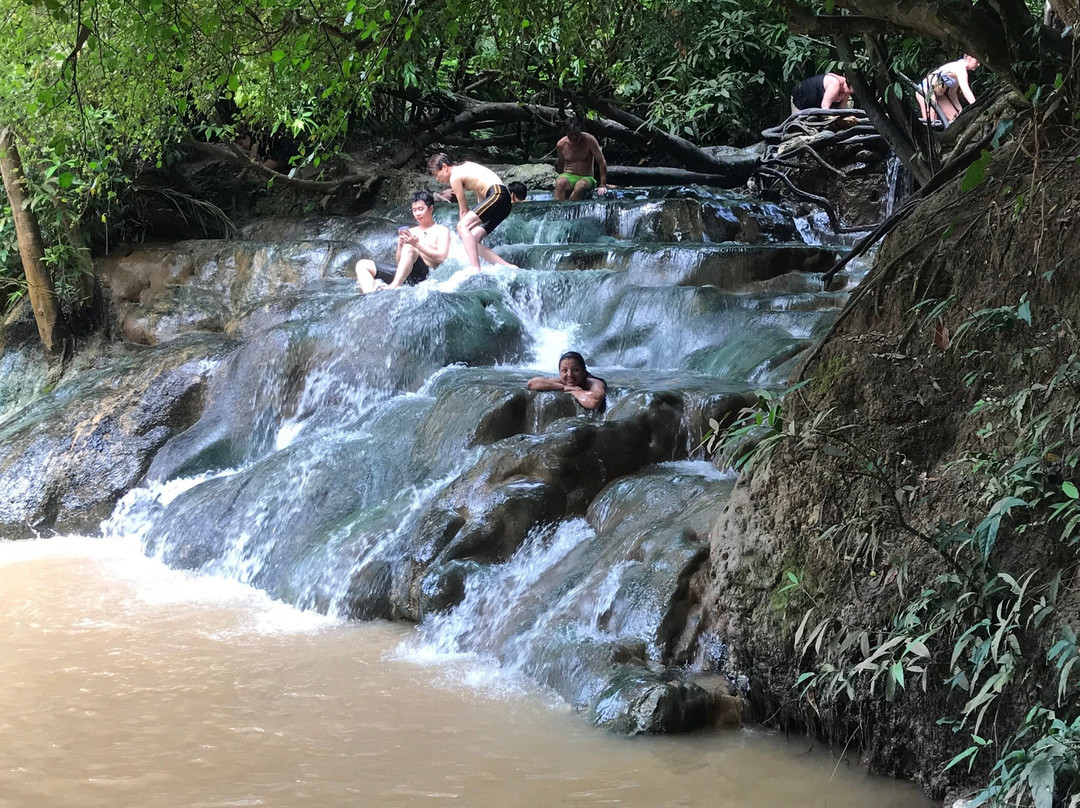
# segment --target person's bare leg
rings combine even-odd
[[[586,194],[592,189],[592,183],[586,179],[581,179],[575,185],[573,191],[570,196],[570,200],[580,200],[584,198]]]
[[[500,256],[482,242],[478,241],[478,249],[480,256],[491,263],[508,267],[509,268],[518,268],[517,265],[511,263]]]
[[[959,89],[956,87],[951,87],[948,93],[948,99],[953,108],[954,112],[951,116],[950,121],[955,119],[959,115],[962,110],[959,94]]]
[[[419,255],[418,251],[411,245],[402,245],[394,279],[389,285],[392,288],[400,287],[410,275],[416,259]]]
[[[555,201],[565,201],[571,193],[571,187],[569,181],[564,177],[558,176],[555,183],[554,195]]]
[[[926,119],[931,122],[939,121],[943,120],[943,113],[941,107],[942,100],[945,100],[944,96],[940,95],[935,92],[931,92],[925,97],[923,102],[927,111]]]
[[[481,226],[479,217],[475,212],[469,211],[459,221],[456,228],[460,237],[468,259],[468,268],[479,271],[480,265],[478,250],[479,239],[474,233],[474,229],[478,228],[482,238],[486,233]]]
[[[919,108],[919,115],[920,119],[931,121],[933,120],[933,110],[928,105],[923,95],[917,92],[915,95]]]
[[[356,272],[357,284],[362,293],[366,294],[370,292],[375,288],[376,278],[376,268],[374,262],[367,259],[359,259],[356,265]]]
[[[938,103],[945,121],[947,124],[952,122],[956,118],[959,113],[959,109],[953,103],[947,95],[938,96]]]

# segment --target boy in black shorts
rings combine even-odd
[[[428,170],[440,183],[449,184],[458,202],[460,219],[456,229],[462,241],[469,263],[468,268],[475,272],[480,270],[480,257],[499,265],[517,268],[482,243],[482,239],[491,232],[509,215],[511,207],[510,192],[499,176],[484,166],[469,161],[454,165],[444,153],[438,153],[429,158]],[[477,205],[472,210],[468,209],[465,198],[465,190],[474,192],[479,200]]]

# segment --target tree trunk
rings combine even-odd
[[[740,163],[733,163],[726,173],[712,173],[693,172],[678,168],[608,165],[608,179],[616,185],[647,186],[696,184],[711,187],[718,187],[727,189],[744,187],[758,166],[758,162],[744,161]]]
[[[646,121],[607,102],[599,101],[593,105],[597,110],[638,135],[643,137],[655,148],[659,149],[680,161],[687,170],[709,173],[727,173],[728,166],[686,139],[665,132],[651,125]]]
[[[1044,11],[1044,25],[1051,27],[1054,22],[1050,14],[1056,15],[1062,25],[1055,27],[1075,27],[1080,21],[1080,9],[1075,0],[1047,0],[1046,7]]]
[[[36,324],[46,353],[54,357],[61,353],[62,319],[50,271],[43,261],[44,249],[41,233],[36,217],[29,208],[24,189],[25,180],[19,155],[15,144],[13,132],[7,127],[0,132],[0,172],[12,211],[18,244]]]
[[[923,185],[930,179],[930,173],[909,139],[902,122],[894,122],[888,112],[878,105],[876,95],[860,71],[848,69],[845,74],[853,86],[861,106],[879,134],[885,139],[919,185]],[[851,65],[855,62],[854,52],[847,37],[835,36],[833,40],[841,59]]]
[[[554,107],[513,102],[488,102],[457,95],[443,100],[444,105],[449,106],[453,117],[429,127],[418,133],[412,145],[401,150],[391,161],[392,168],[403,168],[432,144],[448,142],[444,138],[455,138],[458,133],[503,124],[530,122],[537,122],[555,132],[560,132],[565,117],[563,112]],[[645,139],[613,120],[584,120],[586,130],[595,136],[611,138],[640,145],[645,145]]]

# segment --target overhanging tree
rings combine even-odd
[[[28,292],[40,338],[47,354],[51,356],[60,355],[62,346],[62,321],[50,270],[44,261],[45,249],[37,219],[29,207],[29,200],[25,191],[25,179],[21,161],[11,128],[0,129],[0,173],[13,216],[22,266],[26,277]]]

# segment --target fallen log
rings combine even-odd
[[[668,133],[640,118],[605,101],[596,101],[592,104],[598,111],[637,134],[645,138],[652,147],[666,153],[680,162],[688,169],[705,173],[724,173],[728,168],[717,158],[685,139]]]
[[[459,95],[438,97],[438,117],[430,118],[424,129],[416,134],[411,144],[397,153],[390,162],[394,168],[403,168],[435,144],[447,143],[474,129],[529,121],[551,130],[553,147],[562,134],[563,125],[568,116],[566,110],[546,106],[513,102],[484,101]],[[586,131],[598,138],[608,138],[638,149],[650,148],[671,158],[689,171],[710,174],[714,173],[726,178],[722,182],[743,183],[745,179],[737,181],[730,165],[687,140],[667,133],[609,102],[582,99],[581,108],[590,107],[605,117],[581,119]],[[423,103],[423,99],[412,99],[414,103]]]
[[[496,125],[530,121],[549,128],[553,134],[552,146],[561,134],[565,112],[553,107],[513,102],[493,102],[481,101],[460,96],[452,96],[440,100],[444,106],[449,106],[452,117],[419,133],[411,145],[401,150],[390,160],[393,168],[403,168],[432,145],[438,143],[449,143],[461,133],[477,128],[488,128]],[[617,122],[606,119],[588,119],[583,121],[585,130],[597,137],[608,137],[640,148],[646,145],[646,138]]]
[[[721,173],[704,173],[669,167],[647,167],[608,165],[608,180],[615,185],[639,186],[680,185],[699,185],[729,189],[742,187],[757,169],[758,163],[740,162],[729,165],[727,170]]]

